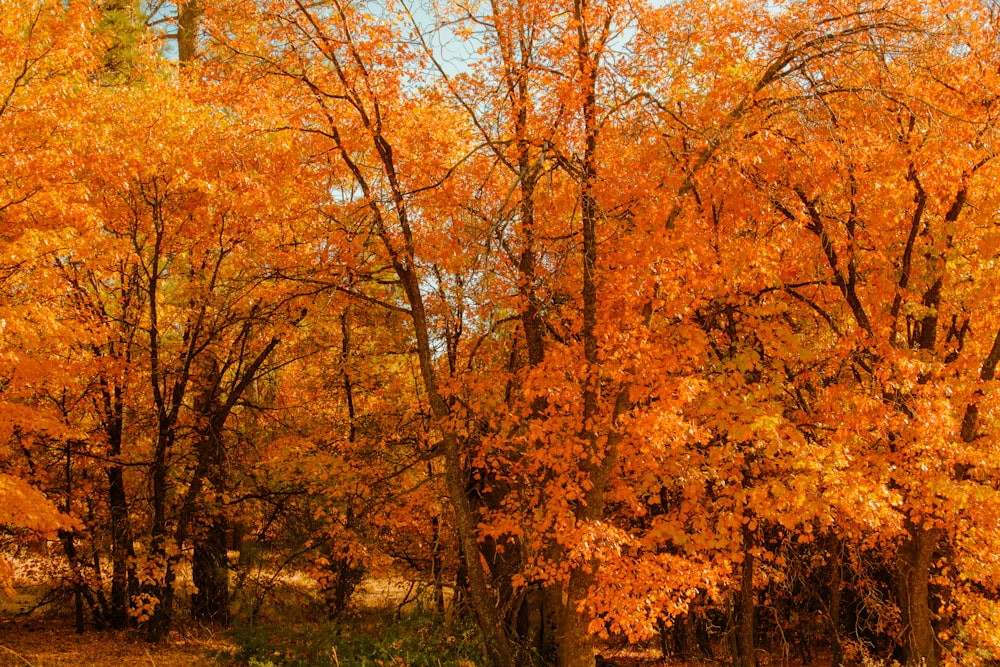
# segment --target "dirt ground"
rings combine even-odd
[[[231,649],[231,645],[223,634],[206,627],[183,629],[173,632],[167,646],[153,646],[145,642],[139,634],[133,631],[112,631],[92,632],[76,635],[71,625],[49,619],[41,620],[23,619],[17,622],[9,621],[0,622],[0,667],[188,667],[213,664],[207,651]]]

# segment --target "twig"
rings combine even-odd
[[[22,661],[29,667],[35,667],[35,665],[29,661],[26,657],[19,653],[3,645],[0,645],[0,649],[8,652]]]

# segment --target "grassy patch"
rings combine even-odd
[[[466,626],[451,626],[438,617],[426,613],[400,618],[389,615],[360,618],[327,624],[289,627],[263,626],[235,628],[231,636],[238,649],[225,654],[215,654],[219,664],[256,667],[474,667],[483,664],[481,649],[475,630]]]

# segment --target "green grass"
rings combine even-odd
[[[463,625],[449,625],[439,617],[427,614],[396,618],[388,614],[382,616],[362,617],[326,624],[297,625],[292,627],[264,626],[234,628],[231,636],[238,649],[230,653],[215,655],[218,664],[252,667],[477,667],[484,664],[481,647],[474,628]]]

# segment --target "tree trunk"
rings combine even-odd
[[[229,624],[229,565],[227,551],[228,522],[222,497],[227,487],[226,455],[222,429],[227,411],[214,400],[213,391],[207,391],[198,402],[198,407],[208,418],[207,432],[202,435],[198,444],[199,468],[205,471],[205,478],[215,493],[216,501],[204,509],[209,521],[203,534],[197,534],[194,546],[192,569],[193,584],[198,589],[192,600],[192,613],[197,619]],[[219,385],[218,368],[213,366],[210,376],[213,390]],[[196,498],[192,498],[190,506],[184,508],[185,517],[195,512]],[[178,534],[178,547],[182,546],[184,535]],[[182,530],[179,524],[178,533]]]
[[[197,443],[198,464],[182,506],[174,537],[178,549],[182,549],[192,522],[198,511],[199,493],[205,481],[209,484],[216,496],[214,504],[202,510],[208,518],[207,530],[195,539],[193,570],[194,583],[198,591],[193,600],[193,612],[196,618],[226,624],[230,622],[229,605],[229,564],[227,550],[229,524],[224,499],[229,483],[224,428],[236,402],[245,394],[262,365],[280,343],[280,339],[272,338],[266,346],[246,365],[232,382],[224,396],[221,392],[223,378],[220,363],[214,358],[206,359],[205,384],[195,402],[195,410],[206,423]],[[252,317],[244,325],[241,337],[247,340],[251,333]]]
[[[203,11],[198,0],[180,0],[177,4],[177,35],[178,57],[179,62],[186,63],[193,61],[197,56],[197,50],[201,15]]]
[[[582,418],[578,436],[585,444],[588,454],[580,464],[592,484],[583,502],[574,507],[574,518],[578,523],[601,519],[604,511],[604,488],[614,463],[615,449],[609,440],[602,457],[599,453],[599,384],[600,366],[597,330],[598,301],[597,284],[598,271],[597,228],[599,209],[593,188],[597,180],[596,157],[598,129],[596,99],[596,74],[599,58],[591,49],[584,0],[573,0],[573,17],[577,25],[577,51],[576,58],[582,96],[581,110],[584,122],[584,149],[579,180],[582,244],[582,314],[581,337],[585,364],[582,392]],[[571,572],[563,596],[558,633],[559,653],[559,667],[593,667],[596,661],[592,638],[588,630],[589,620],[582,606],[593,578],[585,565]]]
[[[466,496],[458,439],[453,433],[445,434],[445,474],[447,491],[456,514],[456,527],[458,532],[469,585],[468,590],[470,601],[476,616],[478,625],[483,634],[489,660],[494,667],[515,667],[512,649],[503,628],[500,616],[490,595],[486,572],[482,565],[474,514]]]
[[[523,568],[522,547],[519,540],[511,536],[501,535],[499,536],[486,536],[480,540],[480,552],[488,565],[498,613],[503,620],[507,632],[512,637],[518,635],[518,606],[515,593],[514,578]],[[478,468],[473,471],[473,477],[476,481],[469,484],[468,496],[477,518],[489,512],[502,511],[504,501],[510,490],[507,483],[497,478],[493,471],[486,468]]]
[[[843,577],[843,570],[840,541],[834,537],[834,543],[831,549],[830,599],[828,609],[828,626],[832,654],[831,663],[832,667],[841,667],[843,663],[843,649],[839,637],[841,589]]]
[[[441,557],[442,546],[440,518],[436,515],[431,518],[432,536],[432,547],[431,560],[432,578],[434,589],[434,598],[436,610],[441,617],[444,617],[446,609],[445,604],[443,574],[444,565],[442,555]]]
[[[197,590],[192,600],[192,613],[197,619],[225,624],[229,624],[229,565],[227,553],[227,536],[228,522],[225,516],[217,515],[212,518],[205,534],[194,545],[192,568],[193,583]]]
[[[111,547],[112,573],[110,615],[110,623],[113,628],[122,629],[130,623],[130,600],[137,592],[137,584],[133,562],[135,557],[134,543],[125,484],[123,467],[116,463],[107,468]],[[114,460],[121,456],[122,450],[124,404],[121,387],[105,384],[103,389],[105,404],[105,430],[108,436],[110,458]]]
[[[58,536],[63,545],[65,553],[69,562],[72,581],[74,608],[74,621],[76,634],[83,634],[85,630],[83,588],[84,584],[73,532],[66,530],[58,530]]]
[[[755,619],[756,611],[756,597],[753,580],[755,561],[752,551],[754,545],[753,536],[748,530],[744,530],[744,546],[743,561],[741,569],[741,582],[736,613],[737,626],[736,631],[736,638],[737,654],[735,662],[739,667],[756,667]]]
[[[164,576],[161,581],[151,581],[142,586],[142,593],[146,600],[155,604],[153,611],[147,622],[147,640],[154,643],[162,642],[169,633],[171,620],[173,595],[172,584],[173,573],[166,546],[167,536],[166,508],[167,498],[167,470],[166,453],[172,438],[170,427],[165,424],[166,420],[161,420],[151,473],[152,483],[152,501],[153,519],[151,528],[150,557],[154,570],[163,568]]]
[[[903,646],[907,666],[920,667],[938,667],[940,663],[940,648],[933,625],[933,616],[930,606],[930,571],[933,554],[941,534],[936,528],[928,530],[914,525],[909,525],[909,534],[899,546],[896,561],[896,592],[904,631]]]
[[[158,582],[151,585],[148,590],[157,601],[151,615],[147,621],[146,640],[152,643],[158,643],[164,641],[168,636],[171,630],[174,593],[175,570],[173,561],[165,555],[165,550],[162,546],[155,550],[155,555],[162,559],[165,564],[165,570],[162,582]]]
[[[572,572],[563,594],[564,599],[557,638],[559,648],[558,667],[594,667],[596,660],[593,638],[588,629],[588,616],[581,608],[582,603],[586,600],[587,592],[593,577],[583,571]]]
[[[163,567],[163,579],[159,581],[152,581],[142,586],[143,597],[155,604],[146,626],[147,641],[154,643],[158,643],[166,639],[170,630],[173,599],[173,564],[167,554],[166,506],[167,492],[167,484],[166,443],[169,439],[166,433],[161,430],[160,439],[154,458],[152,474],[152,488],[153,522],[151,532],[150,557],[154,570]]]
[[[354,563],[349,558],[334,557],[327,570],[328,576],[325,587],[322,591],[328,618],[334,620],[340,617],[347,608],[350,599],[357,586],[362,580],[365,574],[365,569]]]
[[[108,468],[111,545],[112,570],[110,624],[113,628],[120,629],[129,625],[130,599],[137,593],[137,582],[133,563],[135,556],[133,538],[126,494],[122,466],[114,465]]]

